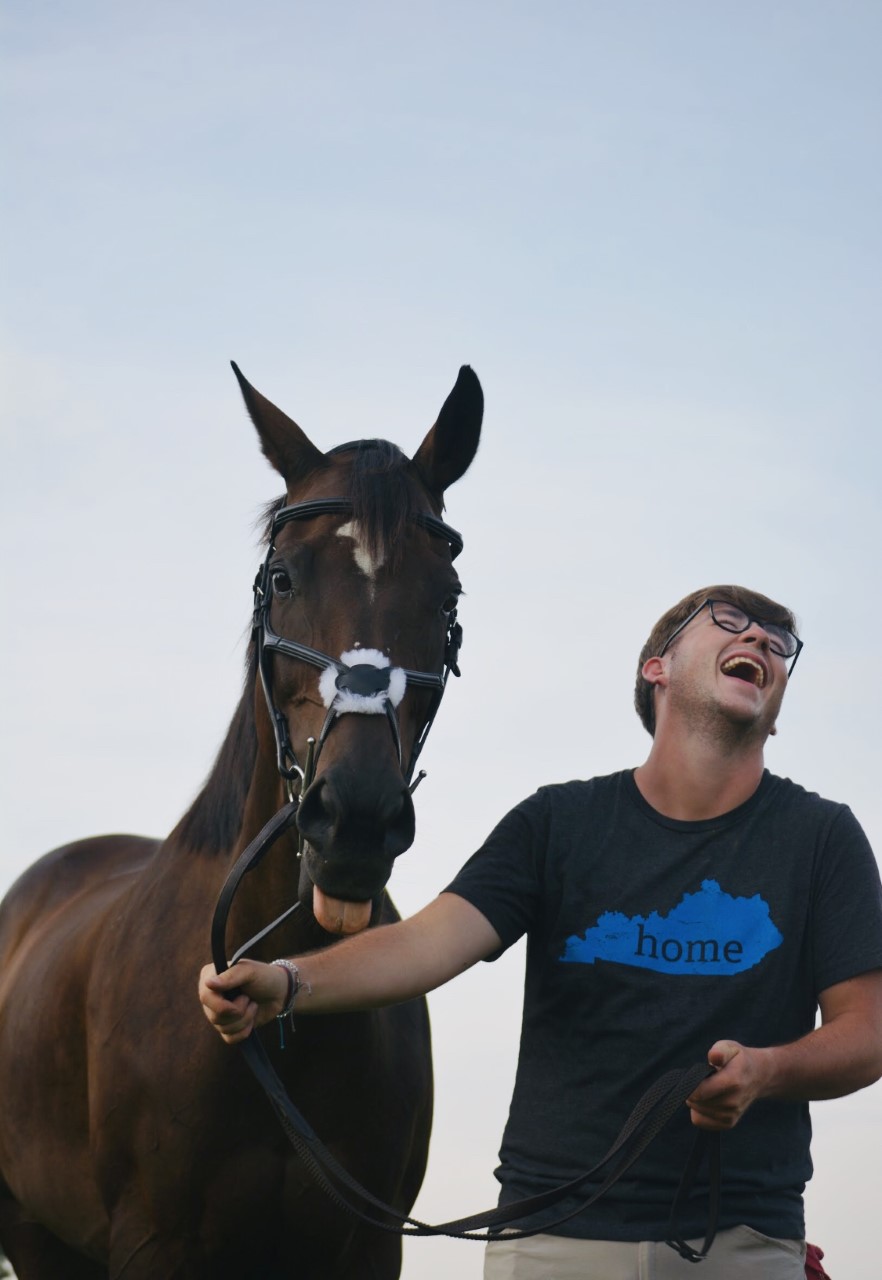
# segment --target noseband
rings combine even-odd
[[[450,672],[459,677],[458,656],[463,636],[455,607],[448,616],[442,673],[389,667],[388,659],[376,650],[349,651],[337,659],[321,651],[278,635],[270,625],[269,614],[273,593],[270,566],[279,530],[292,521],[308,520],[323,515],[352,515],[353,503],[347,499],[326,497],[281,507],[273,518],[266,557],[255,579],[252,629],[261,681],[274,732],[278,771],[288,786],[289,798],[293,798],[293,781],[299,777],[301,797],[312,781],[318,757],[334,723],[341,715],[354,712],[386,713],[405,783],[413,791],[412,775],[440,705]],[[271,659],[275,652],[321,669],[320,690],[328,710],[314,752],[311,747],[303,765],[299,764],[291,742],[288,720],[273,699]],[[408,686],[432,690],[433,698],[413,745],[407,767],[403,767],[401,737],[396,708]],[[453,560],[462,550],[463,540],[457,531],[432,514],[417,511],[410,518],[431,535],[447,542]]]

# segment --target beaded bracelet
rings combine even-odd
[[[285,958],[279,958],[272,961],[272,965],[282,967],[286,970],[287,982],[287,987],[285,1003],[277,1018],[285,1018],[293,1013],[296,999],[301,989],[305,989],[308,994],[312,994],[311,985],[301,978],[298,966],[293,962]]]
[[[289,1019],[292,1033],[294,1029],[293,1015],[296,999],[302,987],[310,996],[312,992],[311,984],[301,978],[298,966],[293,962],[285,958],[279,958],[272,961],[272,965],[284,968],[287,980],[286,996],[283,1008],[276,1016],[279,1033],[280,1048],[285,1049],[284,1026],[285,1019]]]

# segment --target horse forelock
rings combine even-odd
[[[396,445],[376,438],[338,447],[331,455],[344,459],[350,465],[345,470],[341,467],[340,491],[332,496],[348,499],[352,504],[351,519],[358,527],[360,537],[371,557],[394,570],[399,564],[406,531],[412,514],[425,506],[420,487],[410,467],[409,459]],[[260,515],[264,544],[270,541],[274,517],[287,503],[283,495],[267,504]]]
[[[355,451],[349,478],[349,497],[354,505],[352,518],[371,557],[394,570],[399,562],[406,530],[416,502],[416,484],[408,469],[408,460],[397,446],[384,440],[362,441]]]

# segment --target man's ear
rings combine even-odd
[[[649,658],[644,664],[641,672],[644,679],[652,685],[663,685],[667,683],[667,671],[665,662],[662,658],[654,656]]]

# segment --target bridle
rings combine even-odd
[[[354,504],[349,498],[321,498],[279,507],[272,519],[266,555],[253,584],[252,632],[259,674],[274,733],[277,769],[286,786],[288,799],[244,850],[230,871],[219,896],[211,927],[212,956],[219,972],[238,961],[301,906],[298,900],[226,958],[226,925],[232,903],[243,877],[256,867],[279,837],[295,826],[300,803],[314,778],[319,754],[336,720],[349,712],[345,697],[352,694],[362,701],[360,709],[387,715],[405,785],[412,793],[425,775],[422,770],[414,781],[413,772],[438,711],[451,673],[459,678],[458,657],[463,635],[455,607],[448,613],[442,672],[426,672],[338,659],[302,643],[279,636],[268,620],[272,598],[271,567],[278,532],[292,521],[303,521],[326,515],[352,515]],[[274,701],[272,683],[272,655],[276,653],[299,660],[331,674],[328,710],[317,742],[309,737],[303,765],[298,762],[291,740],[287,718]],[[402,747],[396,707],[398,701],[389,695],[394,677],[399,685],[430,689],[433,695],[415,739],[406,768],[402,767]],[[431,513],[415,512],[409,518],[431,535],[448,543],[452,561],[464,549],[461,534]],[[298,834],[297,858],[302,858],[306,846],[302,834]],[[364,443],[338,446],[332,453],[363,447]],[[344,656],[351,659],[359,656],[357,649]]]
[[[456,607],[448,614],[442,672],[426,672],[368,662],[346,662],[297,641],[278,636],[268,620],[272,597],[271,564],[279,531],[291,522],[310,520],[323,515],[352,515],[353,502],[343,498],[321,498],[284,506],[273,515],[267,553],[255,579],[252,630],[261,682],[274,732],[278,772],[287,784],[289,799],[293,799],[293,783],[300,778],[300,796],[304,795],[313,779],[319,755],[336,720],[348,711],[344,697],[348,693],[363,701],[363,708],[385,712],[406,786],[412,791],[418,783],[412,782],[414,770],[441,703],[450,673],[459,677],[458,656],[462,641],[462,628],[457,619]],[[296,659],[323,670],[337,673],[325,720],[314,748],[310,746],[302,766],[298,761],[292,745],[287,718],[276,704],[272,692],[272,656],[276,654]],[[390,684],[395,673],[401,673],[405,686],[432,690],[431,702],[413,744],[407,766],[403,766],[401,738],[395,700],[390,694]],[[420,527],[448,544],[452,560],[463,550],[462,535],[433,514],[418,511],[409,518]],[[358,656],[355,650],[346,657]]]

